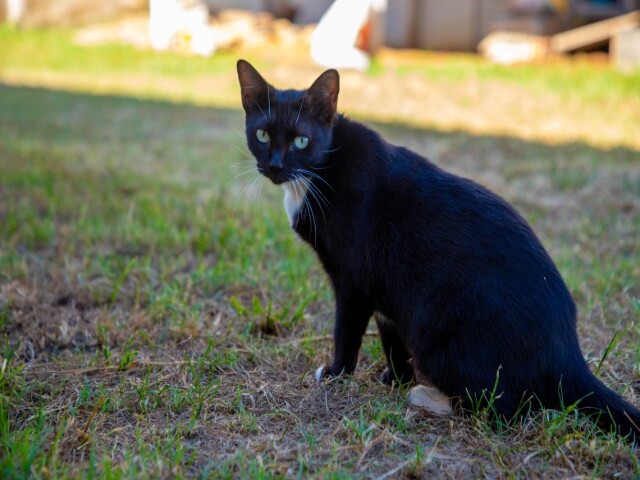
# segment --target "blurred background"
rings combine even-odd
[[[355,29],[352,40],[359,49],[372,53],[382,46],[448,51],[480,51],[494,61],[509,62],[538,60],[548,55],[597,50],[608,51],[615,65],[624,69],[638,67],[640,37],[638,12],[632,13],[640,8],[639,0],[455,0],[447,2],[432,0],[362,0],[342,1],[316,0],[117,0],[106,2],[94,2],[86,0],[0,0],[0,21],[27,28],[88,25],[123,17],[127,18],[108,27],[88,29],[78,39],[82,42],[119,41],[136,45],[210,56],[217,50],[266,42],[287,47],[310,42],[316,24],[326,22],[334,37],[344,30]],[[512,31],[511,37],[497,34]],[[589,28],[576,28],[591,24]]]

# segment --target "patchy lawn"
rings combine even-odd
[[[571,410],[543,412],[516,425],[489,425],[482,411],[469,418],[441,419],[407,408],[404,390],[391,390],[375,381],[385,363],[376,333],[367,334],[358,373],[347,381],[317,385],[311,373],[331,355],[332,299],[326,279],[312,252],[293,237],[281,207],[281,191],[256,175],[246,149],[234,65],[237,55],[248,55],[277,86],[307,86],[320,70],[291,54],[251,51],[204,60],[162,55],[116,46],[83,48],[72,45],[69,33],[0,31],[0,269],[0,476],[4,478],[314,477],[318,478],[631,477],[640,475],[637,454],[616,438],[604,436]],[[385,52],[368,75],[345,72],[339,108],[377,127],[391,141],[409,146],[446,168],[478,180],[515,204],[531,223],[555,259],[579,307],[579,333],[585,357],[607,384],[639,405],[640,371],[640,75],[624,76],[586,60],[510,69],[487,65],[472,57]]]

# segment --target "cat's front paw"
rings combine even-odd
[[[324,379],[338,377],[342,376],[345,373],[344,370],[336,373],[329,366],[323,365],[316,370],[315,374],[315,378],[317,382],[322,382]]]
[[[330,368],[325,365],[322,365],[317,369],[315,373],[315,377],[316,381],[320,383],[321,382],[327,377],[331,376],[330,369]]]

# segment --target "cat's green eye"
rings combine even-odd
[[[309,138],[305,136],[298,136],[294,138],[294,145],[296,148],[301,150],[306,148],[308,146],[309,142]]]
[[[268,134],[265,130],[261,129],[257,129],[256,132],[256,136],[258,140],[262,143],[268,143],[270,139],[269,135]]]

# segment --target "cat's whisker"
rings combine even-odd
[[[235,163],[231,164],[228,168],[232,170],[237,170],[241,168],[246,168],[248,163],[243,162],[241,163]],[[248,159],[248,162],[252,161]],[[254,168],[250,169],[253,170],[253,169]]]
[[[268,122],[269,120],[265,114],[263,110],[260,106],[258,102],[254,99],[254,102],[259,109],[263,116],[266,121]]]
[[[255,167],[253,167],[240,172],[224,183],[227,187],[239,184],[238,189],[242,192],[246,189],[247,185],[255,178],[260,178],[261,175],[256,171]],[[241,168],[241,165],[234,165],[229,168]]]
[[[268,85],[267,84],[267,88],[268,106],[268,111],[269,119],[271,119],[271,112],[270,95],[270,90]]]
[[[244,177],[239,183],[231,181],[228,183],[236,185],[232,190],[232,199],[233,197],[232,207],[234,214],[242,207],[240,206],[256,205],[254,200],[255,196],[251,191],[255,191],[255,186],[263,177],[253,168],[242,173],[238,176]],[[263,182],[259,185],[262,186]]]
[[[318,196],[317,191],[315,191],[310,187],[309,191],[313,199],[314,199],[318,206],[321,212],[323,217],[326,222],[326,215],[322,203],[325,203],[325,206],[329,206],[326,202],[326,200],[324,200],[320,197]]]
[[[315,215],[315,213],[310,202],[310,201],[306,195],[303,198],[303,200],[307,206],[307,210],[309,211],[313,226],[314,244],[317,244],[317,235],[318,231],[317,226]]]
[[[260,203],[261,194],[263,187],[266,182],[263,180],[266,180],[262,173],[262,169],[259,165],[254,171],[256,172],[256,178],[255,185],[257,185],[257,190],[254,199],[255,205]],[[255,189],[255,186],[251,187]]]
[[[264,177],[256,173],[255,177],[245,182],[245,184],[242,188],[243,195],[238,197],[236,205],[239,206],[241,201],[242,206],[250,212],[251,214],[256,215],[258,211],[258,206],[262,188],[264,184]]]
[[[322,203],[325,203],[326,206],[330,206],[324,196],[313,183],[311,180],[305,177],[301,177],[306,185],[308,193],[318,206],[321,212],[323,217],[326,222],[326,215]]]
[[[251,181],[252,177],[250,174],[251,172],[247,171],[225,182],[225,187],[230,188],[234,213],[239,205],[241,198],[244,198],[245,194],[246,185]]]
[[[295,123],[296,126],[298,122],[300,117],[301,111],[303,107],[307,92],[305,91],[303,94],[302,100],[300,106]]]
[[[245,149],[243,149],[237,145],[234,144],[234,148],[238,151],[244,155],[249,156],[247,157],[251,156],[251,152],[245,147]]]
[[[234,176],[231,180],[232,181],[239,179],[239,178],[256,172],[256,171],[255,167],[251,167],[253,168],[243,170]],[[241,165],[232,165],[232,166],[228,168],[232,169],[236,169],[244,167]]]
[[[290,184],[294,190],[296,196],[300,194],[299,190],[298,189],[298,185],[296,181],[296,177],[291,175],[288,179]],[[297,224],[297,219],[300,217],[296,216],[292,216],[291,219],[292,223],[292,227],[295,227]],[[296,221],[293,225],[293,220],[295,217]]]
[[[319,175],[313,172],[303,169],[296,169],[296,171],[301,173],[304,175],[308,175],[321,181],[335,193],[335,191],[327,181]]]
[[[310,201],[308,200],[306,196],[304,197],[304,201],[308,206],[308,207],[313,224],[313,228],[314,244],[317,244],[317,226],[316,222],[315,215],[310,205]]]
[[[316,184],[313,183],[311,179],[307,179],[310,190],[311,188],[314,192],[314,196],[315,194],[326,206],[330,206],[330,203],[325,195]]]
[[[313,220],[313,212],[311,208],[310,210],[310,205],[308,204],[304,190],[302,186],[297,178],[294,179],[294,184],[296,185],[296,189],[305,205],[305,209],[310,218]],[[311,226],[313,224],[310,224],[310,232],[312,231]]]
[[[258,189],[256,203],[259,204],[261,203],[261,195],[263,188],[263,187],[265,184],[265,182],[264,181],[260,181],[258,184]],[[262,178],[261,174],[260,177]]]
[[[256,180],[258,180],[261,178],[259,167],[257,170],[254,165],[254,167],[248,168],[237,174],[231,179],[229,183],[240,182],[241,189],[244,189],[247,185]],[[236,169],[242,167],[242,165],[236,165]]]
[[[260,175],[254,175],[256,176],[251,176],[245,179],[241,184],[239,189],[242,194],[240,198],[251,200],[251,193],[255,185],[260,179]]]
[[[323,202],[327,207],[331,205],[328,200],[322,191],[318,187],[318,186],[314,184],[312,180],[304,176],[300,176],[306,187],[308,192],[313,198],[321,209],[324,217],[324,211],[322,205]]]
[[[229,183],[229,184],[241,181],[248,177],[250,180],[255,172],[255,168],[250,170],[244,171],[237,174],[232,177],[227,183]]]
[[[309,199],[305,193],[305,188],[303,187],[308,185],[303,183],[306,179],[301,176],[294,176],[292,181],[296,189],[302,197],[304,203],[307,211],[311,220],[310,227],[310,234],[313,233],[314,240],[314,244],[317,243],[317,225],[314,211],[311,204]]]
[[[314,228],[315,228],[314,237],[317,241],[317,223],[315,217],[315,212],[312,208],[311,201],[314,200],[320,210],[325,221],[326,221],[326,215],[324,209],[322,205],[321,200],[324,196],[318,189],[316,185],[313,184],[312,180],[304,176],[300,176],[300,181],[304,184],[309,195],[305,196],[305,200],[313,216]],[[326,199],[322,200],[326,203]],[[320,198],[318,194],[321,196]]]
[[[333,165],[328,165],[324,167],[315,167],[311,166],[307,167],[310,168],[314,170],[324,170],[329,169],[333,167]]]
[[[326,214],[323,207],[323,202],[327,207],[331,206],[328,200],[322,191],[314,184],[312,180],[304,175],[299,174],[296,178],[300,179],[300,180],[304,185],[309,196],[309,208],[311,208],[311,200],[315,201],[322,214],[322,215],[326,222]],[[296,169],[296,172],[304,172],[304,169]]]
[[[338,147],[333,149],[328,150],[324,150],[320,152],[322,153],[331,153],[339,151],[341,148],[341,146]],[[325,168],[327,168],[326,166]]]
[[[253,201],[255,201],[257,197],[256,192],[257,194],[256,187],[257,185],[260,181],[261,177],[257,174],[249,184],[247,190],[248,197]]]

